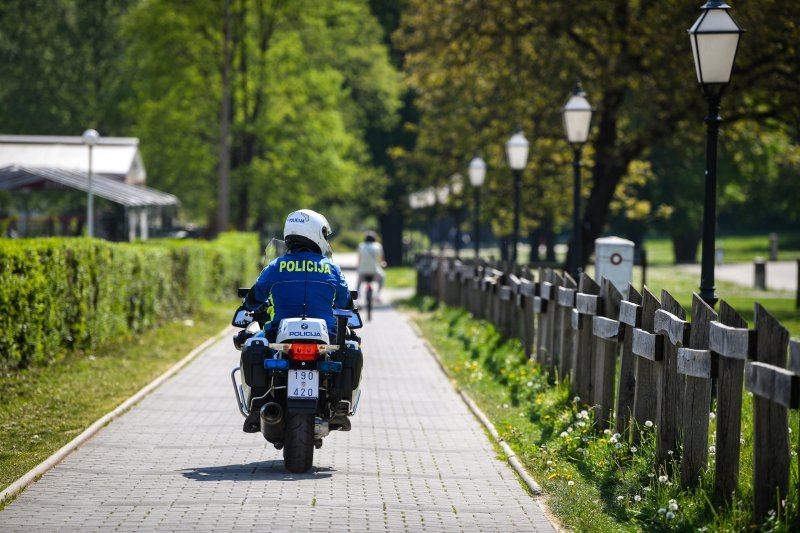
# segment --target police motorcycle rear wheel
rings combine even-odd
[[[283,449],[284,465],[287,471],[294,473],[305,473],[313,466],[315,417],[314,413],[296,412],[289,412],[286,418],[285,440]]]

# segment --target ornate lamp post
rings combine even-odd
[[[513,235],[511,257],[511,263],[516,265],[518,256],[517,249],[519,237],[521,192],[522,182],[522,173],[527,163],[529,144],[521,130],[516,133],[507,141],[506,148],[508,163],[514,174],[514,208]]]
[[[583,265],[582,244],[582,235],[580,223],[580,188],[581,178],[580,173],[582,148],[588,138],[593,110],[586,97],[586,93],[582,89],[580,83],[577,83],[569,99],[562,109],[563,123],[568,142],[572,145],[573,151],[573,229],[571,255],[572,262],[569,266],[569,271],[572,277],[577,280]]]
[[[95,129],[89,129],[83,132],[82,137],[84,142],[88,147],[88,180],[87,203],[87,233],[90,238],[94,236],[93,211],[93,146],[99,141],[100,135]]]
[[[484,183],[486,171],[486,163],[481,157],[474,157],[469,164],[469,179],[474,191],[474,241],[475,255],[476,263],[479,257],[480,243],[480,189]]]
[[[720,110],[722,93],[730,81],[740,38],[743,31],[727,11],[731,8],[725,2],[718,0],[710,0],[701,8],[703,12],[688,31],[690,38],[698,83],[700,84],[708,102],[708,115],[705,119],[707,126],[707,138],[702,247],[700,297],[713,308],[717,300],[714,283],[715,227],[716,223],[716,183],[717,143],[719,128],[721,121]]]

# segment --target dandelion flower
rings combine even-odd
[[[553,465],[552,464],[552,462],[553,461],[550,460],[546,461],[546,465],[549,466]]]
[[[576,422],[576,425],[579,427],[583,427],[587,424],[585,422],[581,420],[581,421]]]
[[[637,494],[637,495],[634,496],[634,501],[636,502],[640,502],[642,498],[641,497],[641,496]]]
[[[715,446],[710,446],[709,448],[709,452],[710,454],[714,454],[715,452]]]
[[[608,442],[611,443],[615,443],[617,442],[617,438],[614,436],[612,436],[609,440]]]
[[[670,502],[668,506],[670,511],[677,511],[678,509],[678,504],[674,502]]]
[[[649,428],[652,427],[653,427],[653,422],[649,420],[646,420],[644,424],[645,424],[645,426]]]
[[[618,496],[617,497],[617,501],[621,501],[620,502],[624,500],[624,496],[620,495]]]
[[[509,406],[508,404],[504,404],[503,407],[504,408],[508,408]]]
[[[568,433],[573,431],[573,427],[571,426],[569,426],[566,431],[568,432]]]
[[[580,402],[580,398],[579,396],[575,396],[573,399],[573,402],[577,403]]]
[[[528,383],[527,381],[527,386],[530,387],[534,384],[532,383],[534,382],[530,381]]]
[[[590,453],[588,449],[584,449],[583,452],[585,456],[588,456]]]
[[[623,445],[621,445],[623,444],[618,442],[615,444],[615,448],[617,449],[621,449]]]
[[[667,512],[666,508],[660,508],[658,511],[659,514],[665,514]]]
[[[639,449],[635,446],[631,446],[630,451],[633,453],[637,452],[638,450]]]
[[[645,486],[644,488],[643,486],[643,491],[647,492],[651,491],[651,487],[647,486]]]
[[[674,451],[672,450],[668,450],[667,452],[670,456],[674,454]]]
[[[710,412],[709,414],[709,418],[710,420],[714,420],[716,418],[716,414],[714,412]]]
[[[614,433],[613,437],[616,439],[617,439],[621,438],[621,434],[619,433]]]
[[[569,480],[567,484],[569,485],[567,486],[572,486],[574,485],[574,481],[570,480]]]
[[[662,475],[658,477],[659,482],[661,482],[663,483],[668,481],[668,477],[666,475]]]
[[[611,433],[610,429],[606,429],[602,432],[605,434],[608,435],[612,434]]]
[[[562,431],[560,434],[561,439],[562,438],[564,438],[568,437],[568,433],[566,431]]]
[[[672,520],[675,516],[673,512],[668,512],[666,513],[666,517],[668,520]]]

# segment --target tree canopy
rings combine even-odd
[[[581,228],[584,254],[591,252],[594,239],[606,228],[621,183],[642,167],[635,161],[653,159],[651,176],[660,182],[671,179],[675,166],[658,166],[659,158],[681,166],[696,184],[702,181],[702,149],[698,152],[698,137],[703,135],[704,100],[697,86],[686,30],[699,15],[698,6],[675,0],[652,2],[629,0],[597,2],[526,0],[481,0],[429,2],[412,0],[395,39],[406,54],[405,70],[408,84],[416,90],[422,117],[417,148],[411,156],[409,166],[426,168],[428,176],[418,176],[419,181],[437,181],[464,166],[478,150],[484,154],[490,167],[486,185],[493,203],[487,213],[499,232],[508,232],[511,182],[502,144],[519,125],[531,140],[531,157],[524,176],[524,219],[531,228],[543,224],[564,225],[571,214],[569,152],[560,121],[560,109],[577,79],[581,81],[595,110],[592,133],[584,158],[589,170]],[[734,3],[733,14],[744,28],[754,28],[743,37],[732,86],[723,99],[723,128],[735,128],[737,123],[756,120],[771,129],[784,128],[786,141],[798,142],[798,92],[791,87],[793,65],[799,64],[797,46],[800,6],[770,0],[757,3]],[[669,197],[654,195],[648,211],[668,215],[658,204]],[[701,205],[703,196],[691,198],[683,192],[682,202]],[[672,213],[684,213],[683,205],[677,204]]]

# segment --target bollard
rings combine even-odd
[[[758,290],[766,290],[766,262],[761,258],[757,258],[754,262],[754,288]]]
[[[770,252],[769,261],[778,261],[778,235],[775,233],[770,233],[769,236],[770,248]]]

